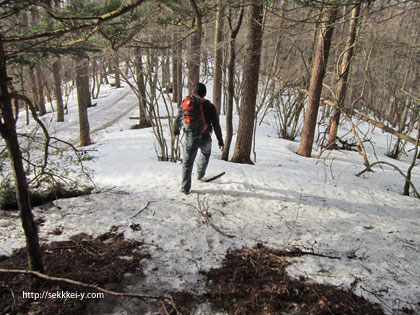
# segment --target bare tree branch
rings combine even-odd
[[[170,297],[150,295],[146,294],[136,293],[132,293],[118,292],[105,289],[96,285],[89,284],[77,281],[71,279],[49,276],[36,271],[27,270],[11,269],[6,269],[0,268],[0,272],[5,273],[11,273],[30,274],[49,281],[57,281],[71,284],[93,289],[111,295],[115,296],[128,297],[132,297],[144,299],[169,300]]]
[[[414,185],[410,180],[403,172],[403,171],[396,166],[391,163],[384,161],[376,161],[368,166],[362,171],[357,174],[356,175],[356,176],[360,176],[361,175],[368,171],[372,171],[370,170],[374,167],[373,166],[382,164],[391,166],[392,167],[396,170],[404,177],[411,187],[416,197],[420,199],[420,195],[418,191],[416,189]]]
[[[413,144],[416,144],[416,139],[410,136],[397,131],[397,130],[391,128],[382,123],[375,120],[371,118],[366,116],[350,110],[344,107],[340,106],[340,110],[341,110],[348,115],[357,117],[358,118],[368,123],[376,126],[385,132],[389,133],[399,138],[407,141]],[[330,106],[338,106],[337,103],[331,100],[324,98],[321,97],[321,101]],[[306,89],[295,87],[298,91],[308,94],[309,93]]]

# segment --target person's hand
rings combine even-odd
[[[219,146],[220,150],[223,151],[224,151],[224,146]]]
[[[178,140],[179,136],[180,135],[172,135],[172,136],[174,140]]]

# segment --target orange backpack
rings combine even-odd
[[[194,96],[188,96],[184,98],[182,105],[183,117],[183,127],[185,132],[191,134],[196,137],[200,137],[203,132],[207,129],[207,125],[205,119],[204,113],[203,106],[205,99]]]

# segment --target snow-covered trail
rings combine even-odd
[[[177,290],[202,290],[204,285],[200,271],[218,267],[229,249],[252,246],[259,242],[277,248],[295,246],[339,258],[307,256],[296,259],[289,269],[292,274],[320,282],[330,283],[347,288],[354,284],[356,293],[380,304],[391,315],[405,305],[419,312],[420,290],[420,200],[399,194],[404,180],[393,169],[386,167],[360,177],[354,175],[363,168],[363,161],[357,152],[335,151],[323,159],[305,158],[295,154],[298,143],[276,138],[272,125],[264,124],[259,127],[256,140],[257,163],[253,166],[220,161],[220,152],[214,144],[208,172],[210,176],[226,170],[226,175],[212,183],[202,183],[193,179],[193,194],[185,197],[179,193],[181,164],[157,161],[154,149],[155,141],[151,129],[131,130],[132,121],[127,117],[137,115],[137,99],[127,86],[120,89],[104,89],[97,101],[98,105],[88,110],[94,144],[86,148],[94,158],[85,164],[94,171],[94,179],[101,192],[89,196],[57,200],[51,205],[34,208],[35,217],[44,217],[45,222],[40,231],[41,241],[65,240],[80,232],[96,235],[109,231],[112,226],[127,237],[144,242],[144,249],[150,253],[151,259],[143,261],[145,277],[127,285],[128,291],[149,293]],[[0,251],[8,254],[15,248],[25,246],[17,213],[3,212],[0,216]],[[77,107],[74,99],[65,123],[50,125],[64,139],[78,139]],[[135,306],[122,299],[108,314],[123,314],[135,311]],[[372,133],[381,158],[387,139],[382,133]],[[208,226],[199,211],[199,199],[202,207],[206,207],[211,215],[211,221],[220,231]],[[412,176],[415,186],[420,187],[420,171],[416,167]],[[403,169],[407,169],[410,157],[393,162]],[[58,225],[64,227],[61,235],[51,234]],[[371,153],[370,158],[375,161],[375,155]],[[133,223],[140,228],[131,229]]]
[[[138,107],[138,99],[130,87],[125,83],[120,89],[104,87],[100,93],[98,99],[92,99],[92,102],[95,106],[88,108],[88,116],[91,136],[93,136],[98,132],[115,124],[123,117]],[[40,118],[47,127],[50,135],[59,138],[75,145],[79,145],[79,122],[77,105],[77,94],[73,91],[69,97],[68,114],[65,114],[65,122],[56,122],[55,113],[48,113]],[[31,128],[32,124],[28,127],[24,125],[23,116],[18,122],[18,127],[23,128]]]

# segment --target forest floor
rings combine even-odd
[[[312,158],[305,158],[296,154],[299,142],[279,139],[275,127],[276,117],[269,114],[257,129],[255,144],[258,160],[254,166],[222,161],[217,146],[213,145],[212,158],[208,174],[213,175],[226,171],[226,175],[210,183],[194,181],[192,194],[179,196],[181,163],[163,163],[156,158],[156,140],[152,128],[134,129],[132,117],[138,114],[138,98],[127,86],[121,89],[103,88],[95,106],[88,110],[94,145],[84,148],[84,167],[93,177],[97,190],[88,195],[67,199],[61,199],[33,209],[34,218],[39,222],[39,236],[43,252],[46,280],[30,274],[0,272],[0,314],[184,314],[203,315],[242,314],[373,314],[420,314],[420,260],[419,199],[400,195],[404,181],[391,166],[355,177],[365,167],[359,152],[335,150],[322,155],[319,148]],[[0,269],[27,269],[25,243],[18,212],[0,211],[0,256]],[[77,98],[75,92],[69,102],[69,112],[64,123],[56,123],[52,112],[43,118],[52,135],[76,145],[79,136]],[[368,147],[370,161],[385,160],[403,170],[409,169],[412,159],[409,155],[396,162],[385,155],[391,142],[387,135],[365,124],[358,126],[372,138],[372,148]],[[41,299],[43,293],[79,293],[79,298],[63,296]],[[414,168],[412,180],[416,187],[420,186],[420,169]],[[102,292],[92,284],[110,291],[101,298],[91,296]],[[20,119],[20,132],[33,128]],[[49,165],[65,166],[58,155]],[[64,282],[64,278],[90,284],[86,286]],[[351,132],[352,128],[347,123],[341,130],[343,135]],[[38,293],[38,298],[24,297],[23,293]],[[365,301],[361,297],[380,305],[381,309]],[[234,123],[237,129],[239,119],[235,116]],[[161,121],[167,129],[170,121]],[[139,294],[155,296],[139,298]],[[90,293],[91,298],[81,296]]]
[[[154,314],[192,314],[197,304],[210,303],[213,310],[229,314],[384,314],[379,307],[349,291],[330,285],[310,283],[302,279],[291,279],[286,270],[290,258],[311,253],[280,251],[258,244],[253,248],[244,248],[229,252],[220,267],[203,273],[206,280],[205,294],[198,294],[191,292],[162,292],[162,296],[142,298],[140,312]],[[83,233],[74,236],[68,241],[51,242],[42,246],[46,274],[50,277],[74,280],[86,284],[91,284],[115,292],[124,292],[124,279],[130,274],[131,281],[135,281],[143,276],[139,261],[152,258],[141,250],[137,241],[125,239],[121,233],[109,232],[95,238]],[[111,294],[105,294],[102,301],[91,299],[69,298],[64,295],[69,292],[81,295],[100,291],[93,288],[51,279],[43,279],[31,274],[0,272],[0,304],[1,314],[85,314],[98,313],[98,307],[106,308],[114,303],[116,299],[138,299],[132,296],[120,297]],[[27,260],[25,250],[20,248],[9,257],[3,256],[0,260],[0,269],[26,269]],[[23,298],[23,292],[63,294],[57,298]]]

